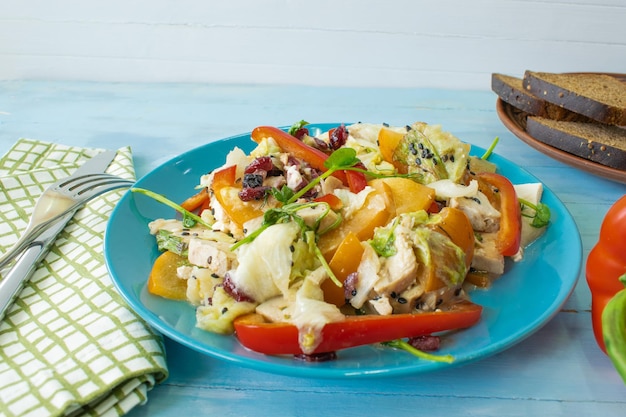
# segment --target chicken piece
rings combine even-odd
[[[381,269],[379,273],[379,279],[374,286],[375,293],[380,295],[396,293],[397,294],[403,291],[415,282],[418,269],[418,262],[411,242],[408,236],[411,231],[401,226],[396,228],[394,246],[397,253],[387,258],[383,258]]]
[[[457,208],[463,211],[468,217],[474,230],[480,232],[495,232],[499,229],[500,217],[500,212],[493,207],[488,199],[480,190],[474,197],[454,197],[450,199],[450,207]]]
[[[317,206],[308,207],[298,210],[297,214],[303,219],[306,225],[319,231],[323,231],[334,225],[338,219],[338,214],[331,210],[327,210],[327,206],[323,205],[315,205]],[[325,217],[321,218],[322,214]]]
[[[504,274],[504,256],[499,251],[496,244],[497,238],[497,233],[482,233],[480,239],[476,242],[473,260],[471,266],[474,270],[484,271],[498,275]]]
[[[232,253],[228,250],[228,245],[218,242],[194,238],[189,240],[188,258],[189,262],[195,265],[209,269],[214,273],[222,277],[223,277],[230,268],[233,260],[234,259]]]
[[[353,307],[358,309],[362,307],[369,298],[373,288],[379,278],[378,273],[380,269],[380,261],[378,256],[374,249],[368,244],[363,244],[364,251],[362,257],[361,262],[358,268],[357,273],[358,278],[353,291],[353,295],[349,302]]]
[[[391,315],[393,312],[393,308],[390,302],[390,298],[387,296],[380,296],[382,297],[377,297],[368,301],[368,306],[379,315]]]
[[[416,307],[417,302],[418,302],[424,293],[424,289],[420,284],[415,284],[399,294],[399,295],[392,300],[392,306],[395,314],[404,313],[409,313],[413,311]]]

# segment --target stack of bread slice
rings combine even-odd
[[[522,116],[526,132],[535,139],[566,152],[620,170],[626,170],[626,76],[614,74],[584,73],[554,73],[527,71],[522,78],[496,73],[492,74],[492,89],[501,100],[518,109]]]

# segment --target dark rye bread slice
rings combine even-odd
[[[606,74],[580,73],[575,74],[571,73],[563,74],[540,72],[535,72],[528,70],[524,73],[523,84],[526,91],[549,102],[602,123],[622,126],[626,125],[626,84],[615,77]]]
[[[586,122],[592,121],[592,119],[548,102],[527,91],[523,86],[523,81],[521,78],[493,72],[491,82],[491,89],[505,102],[528,114],[557,120],[564,120]]]
[[[534,138],[561,150],[598,163],[607,166],[626,171],[626,129],[615,126],[592,123],[584,123],[564,121],[557,121],[540,117],[528,116],[526,130]]]

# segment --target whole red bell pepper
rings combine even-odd
[[[620,281],[620,277],[626,274],[626,195],[615,202],[606,214],[600,229],[598,241],[589,254],[586,264],[586,279],[592,295],[592,321],[595,338],[602,351],[607,352],[604,340],[602,320],[602,316],[607,304],[616,294],[624,289],[624,285]],[[622,309],[622,314],[626,314],[626,309]]]
[[[500,221],[500,228],[498,232],[497,246],[501,254],[505,256],[513,256],[519,251],[521,239],[521,208],[513,184],[505,176],[495,173],[486,172],[479,174],[479,178],[493,187],[494,193],[499,201],[499,209],[501,214]]]
[[[312,167],[323,172],[327,170],[324,163],[329,156],[321,151],[306,144],[294,136],[276,127],[270,126],[258,126],[251,133],[251,139],[258,143],[262,140],[270,137],[274,139],[282,150],[295,156],[296,157],[305,161]],[[344,171],[336,171],[333,175],[341,180],[352,192],[357,193],[365,188],[367,181],[365,175],[361,172],[348,170]]]
[[[420,336],[448,330],[467,328],[477,323],[481,316],[482,306],[466,301],[457,304],[447,311],[441,311],[411,314],[373,315],[349,316],[343,321],[329,323],[324,326],[321,335],[322,340],[312,353],[326,353],[357,346],[390,341],[402,338]],[[288,323],[271,323],[264,320],[263,316],[254,313],[239,317],[234,322],[236,335],[243,346],[260,353],[272,355],[285,354],[303,354],[299,342],[299,331],[295,325]]]

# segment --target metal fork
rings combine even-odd
[[[42,195],[35,206],[33,214],[25,231],[18,241],[6,252],[0,256],[0,269],[4,268],[23,251],[43,232],[61,218],[71,212],[75,211],[88,201],[106,192],[116,189],[133,186],[134,182],[111,174],[101,173],[91,173],[93,174],[74,175],[58,182],[46,190]]]

